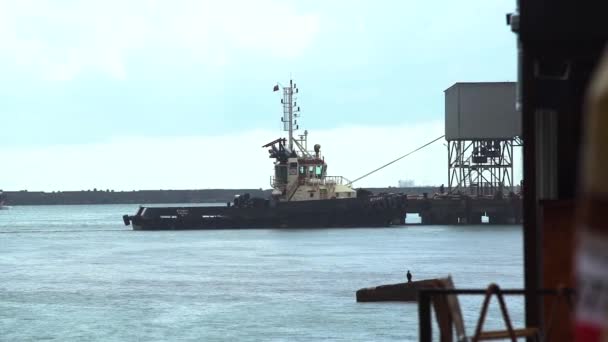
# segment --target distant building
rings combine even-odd
[[[402,188],[409,187],[414,187],[415,185],[415,184],[414,180],[409,179],[407,180],[399,180],[398,183],[398,187]]]

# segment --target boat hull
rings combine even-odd
[[[405,216],[405,197],[399,196],[376,196],[367,198],[335,199],[278,203],[271,205],[269,201],[260,200],[257,204],[244,207],[236,206],[194,206],[172,207],[140,207],[137,213],[131,216],[127,215],[123,216],[125,224],[131,224],[134,230],[167,230],[190,229],[239,229],[272,228],[320,228],[343,227],[377,227],[403,223]]]

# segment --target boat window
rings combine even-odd
[[[316,171],[315,171],[317,176],[320,176],[322,173],[322,167],[321,165],[317,165],[316,167]]]
[[[310,195],[311,198],[314,197],[314,193],[311,192]]]
[[[292,168],[297,168],[298,166],[299,165],[295,162],[291,162],[293,163],[290,163],[289,167]]]

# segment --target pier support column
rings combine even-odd
[[[482,222],[482,213],[470,213],[468,217],[467,218],[467,224],[481,224]]]
[[[390,224],[393,225],[404,225],[405,223],[405,217],[397,217],[392,219]]]
[[[421,224],[424,225],[432,225],[437,224],[435,216],[431,213],[427,212],[425,213],[420,213],[421,220]]]
[[[437,215],[435,220],[436,224],[447,225],[454,225],[458,224],[458,217],[457,215],[449,214],[446,214],[442,215]]]
[[[458,215],[453,215],[447,214],[441,215],[441,213],[433,212],[429,212],[420,214],[422,223],[424,225],[454,225],[458,224]]]
[[[507,224],[508,222],[508,215],[507,215],[504,213],[494,213],[496,214],[489,215],[489,224]]]

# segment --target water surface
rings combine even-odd
[[[457,287],[484,287],[494,281],[506,288],[523,287],[522,237],[521,226],[412,226],[397,228],[285,230],[159,231],[132,231],[122,223],[121,215],[135,213],[137,207],[130,205],[94,205],[90,206],[17,206],[0,213],[0,340],[116,341],[151,340],[232,341],[415,341],[418,335],[417,305],[400,303],[355,303],[355,292],[358,288],[405,281],[407,268],[419,279],[452,275]],[[481,298],[463,296],[460,300],[469,334],[474,331]],[[509,309],[517,324],[522,322],[523,300],[516,298],[508,300]],[[502,327],[498,311],[493,309],[487,327]]]

